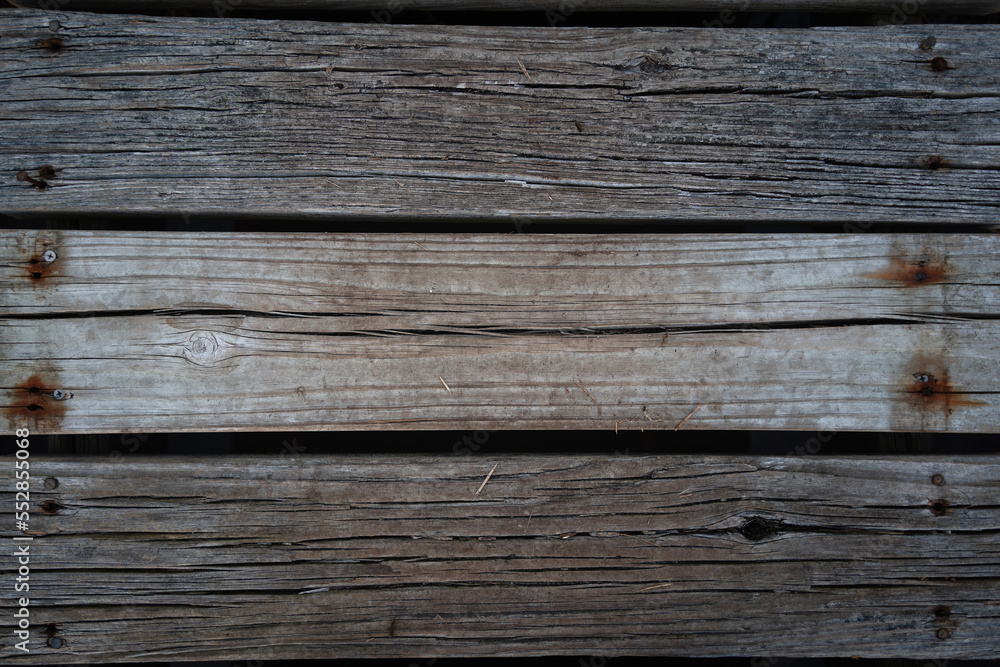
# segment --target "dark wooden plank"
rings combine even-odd
[[[211,8],[223,16],[237,9],[262,9],[285,10],[310,9],[337,10],[371,10],[374,19],[386,22],[406,9],[427,10],[549,11],[550,22],[558,24],[577,11],[671,11],[720,12],[720,18],[706,20],[711,27],[717,19],[719,27],[731,23],[734,12],[756,11],[817,12],[885,12],[890,22],[903,23],[915,15],[927,12],[985,14],[1000,11],[1000,4],[995,0],[914,0],[908,3],[900,0],[422,0],[418,1],[387,0],[72,0],[73,10],[160,11],[166,8]],[[15,6],[55,10],[66,8],[70,0],[11,0]]]
[[[32,504],[49,508],[30,515],[32,652],[18,652],[5,640],[0,656],[8,664],[359,657],[523,656],[560,654],[721,656],[727,655],[991,658],[1000,650],[1000,618],[994,601],[1000,591],[1000,512],[996,499],[997,457],[962,458],[576,457],[305,457],[288,458],[127,459],[32,458]],[[5,528],[12,525],[10,485],[3,487]],[[3,615],[3,631],[12,638],[12,616]],[[61,648],[43,645],[50,634]]]
[[[11,214],[88,213],[230,214],[425,221],[482,219],[805,222],[996,223],[1000,182],[1000,28],[991,26],[916,26],[795,30],[710,30],[702,28],[551,28],[353,24],[195,19],[12,10],[0,13],[0,157],[7,175],[0,183],[0,211]]]
[[[1000,321],[1000,237],[993,235],[744,235],[444,235],[186,234],[15,231],[0,234],[7,277],[0,282],[0,360],[4,427],[49,432],[494,428],[674,429],[695,407],[702,406],[684,428],[1000,431]]]

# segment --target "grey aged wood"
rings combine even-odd
[[[0,361],[4,426],[53,433],[247,430],[506,428],[672,429],[700,405],[684,428],[1000,431],[1000,293],[1000,235],[560,235],[210,234],[17,230],[0,233],[4,274],[0,281]]]
[[[993,658],[1000,649],[1000,619],[995,602],[1000,590],[1000,512],[996,500],[998,458],[814,458],[650,456],[490,456],[485,450],[479,456],[316,456],[202,458],[32,458],[31,654],[0,647],[4,664],[362,657],[578,655],[719,655]],[[3,485],[5,527],[10,525],[11,487]],[[59,650],[43,645],[49,635],[63,642]],[[2,618],[8,638],[12,617]]]
[[[0,13],[0,212],[11,214],[90,213],[220,214],[411,220],[584,220],[817,222],[974,223],[996,224],[1000,181],[1000,27],[947,25],[796,30],[712,30],[701,28],[551,28],[351,24],[200,19],[11,10]]]
[[[185,7],[213,8],[222,17],[238,9],[280,9],[371,10],[378,21],[387,22],[405,10],[549,10],[548,18],[552,24],[559,24],[578,11],[635,11],[639,10],[720,12],[720,18],[705,19],[709,27],[724,26],[733,23],[733,12],[774,11],[852,12],[865,11],[878,11],[887,13],[891,22],[903,23],[916,15],[928,12],[985,14],[1000,11],[1000,3],[995,0],[913,0],[907,3],[900,0],[72,0],[72,9],[95,9],[137,11]],[[56,10],[66,8],[71,0],[11,0],[15,6]]]

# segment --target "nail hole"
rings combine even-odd
[[[43,274],[40,272],[31,272],[30,276],[34,279],[41,279]]]
[[[63,47],[64,43],[63,39],[59,37],[49,37],[41,40],[36,44],[40,48],[47,49],[53,52],[58,52]]]
[[[29,404],[26,409],[33,412],[36,411],[40,411],[45,409],[40,405],[36,404]]]
[[[40,395],[41,393],[41,388],[40,388],[36,386],[33,386],[28,389],[28,393],[31,395]]]
[[[935,617],[939,619],[947,619],[950,615],[950,608],[945,605],[940,605],[935,607],[933,611]]]
[[[944,166],[946,162],[944,158],[939,155],[932,155],[924,158],[924,164],[929,170],[936,171],[940,169]]]
[[[928,275],[924,272],[917,272],[914,277],[914,279],[918,282],[922,282],[926,280]]]
[[[43,502],[40,506],[45,513],[50,515],[57,514],[62,507],[55,501],[50,499]]]
[[[945,58],[939,56],[934,58],[931,62],[931,69],[936,72],[942,72],[947,70],[951,67],[948,62]]]
[[[931,501],[929,504],[930,512],[936,516],[942,516],[948,513],[949,502],[945,499],[937,499]]]

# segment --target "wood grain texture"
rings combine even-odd
[[[26,425],[39,432],[497,428],[673,429],[695,406],[703,406],[684,428],[940,431],[1000,431],[1000,294],[1000,235],[540,235],[216,234],[20,231],[3,232],[0,314],[3,422],[7,432]],[[57,388],[73,397],[55,401]]]
[[[31,513],[31,606],[35,629],[29,654],[1,647],[4,664],[361,657],[577,655],[818,656],[993,658],[1000,647],[1000,618],[994,601],[1000,591],[1000,511],[996,502],[997,458],[797,458],[654,456],[300,457],[97,460],[89,458],[32,458],[33,503],[50,509]],[[58,650],[43,645],[48,633],[64,642]],[[7,613],[0,622],[9,638],[13,618]],[[57,482],[55,490],[42,487],[44,477]],[[7,485],[0,495],[12,507]]]
[[[445,10],[528,11],[550,10],[552,22],[559,23],[577,11],[606,11],[727,12],[719,21],[724,25],[732,22],[732,12],[858,12],[873,11],[901,17],[896,23],[903,23],[916,13],[939,12],[950,14],[987,14],[1000,11],[1000,3],[995,0],[917,0],[909,5],[897,0],[364,0],[72,0],[74,10],[159,11],[181,7],[214,9],[224,17],[236,9],[314,9],[337,10],[351,9],[372,10],[376,19],[381,18],[384,23],[404,10]],[[10,3],[18,7],[36,7],[40,9],[62,9],[68,0],[14,0]],[[907,11],[916,6],[917,12]]]
[[[727,12],[719,21],[724,25],[732,22],[732,12],[776,11],[809,12],[883,12],[898,23],[903,23],[916,13],[940,12],[950,14],[985,14],[1000,11],[1000,3],[995,0],[916,0],[910,5],[897,0],[72,0],[73,10],[161,11],[170,8],[210,8],[225,16],[237,9],[264,9],[285,10],[308,9],[337,10],[371,10],[376,18],[385,22],[405,10],[424,10],[551,11],[550,21],[558,24],[577,11],[660,11]],[[68,0],[11,0],[15,6],[55,10],[68,5]],[[710,28],[714,19],[707,19]]]
[[[537,220],[789,222],[995,223],[1000,199],[1000,27],[935,25],[932,47],[926,26],[781,30],[712,30],[701,28],[557,28],[381,25],[198,19],[11,10],[0,12],[0,211],[11,214],[92,213],[214,214],[405,220],[494,220],[520,216]]]

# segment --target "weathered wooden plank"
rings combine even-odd
[[[710,30],[702,28],[551,28],[451,26],[397,26],[243,20],[235,21],[12,10],[0,13],[0,158],[5,176],[0,184],[0,211],[13,214],[86,213],[207,213],[441,220],[495,219],[810,222],[995,223],[1000,199],[1000,28],[991,26],[918,26],[792,30]]]
[[[849,458],[506,456],[502,458],[399,456],[259,458],[134,459],[117,463],[83,458],[32,458],[32,504],[48,508],[30,517],[32,653],[0,648],[5,664],[343,657],[494,656],[569,654],[718,656],[727,655],[991,658],[1000,650],[1000,616],[994,603],[1000,588],[1000,511],[996,502],[997,458]],[[4,508],[12,507],[11,489],[3,487]],[[12,617],[7,613],[0,622],[10,637]],[[49,635],[60,648],[44,645]]]
[[[190,310],[326,316],[331,331],[350,332],[398,330],[440,331],[463,326],[485,331],[658,326],[759,325],[955,316],[1000,316],[1000,234],[450,234],[222,233],[26,230],[0,230],[0,314],[35,317]]]
[[[734,239],[711,235],[442,235],[188,234],[5,231],[0,329],[4,427],[48,432],[492,428],[673,428],[698,405],[702,406],[684,428],[1000,431],[1000,320],[1000,237],[993,235],[749,235]],[[55,401],[57,389],[73,397]]]
[[[418,0],[131,0],[73,0],[74,10],[161,11],[166,8],[211,8],[223,16],[237,9],[266,9],[285,10],[308,9],[341,10],[372,10],[375,18],[385,22],[405,10],[425,10],[552,11],[550,22],[558,24],[577,11],[686,11],[725,12],[718,20],[720,25],[732,24],[734,12],[772,11],[849,12],[875,11],[888,13],[896,23],[904,23],[916,14],[930,12],[984,14],[1000,11],[1000,3],[995,0],[915,0],[911,3],[904,3],[899,0]],[[68,4],[69,0],[11,0],[15,6],[57,10]]]

